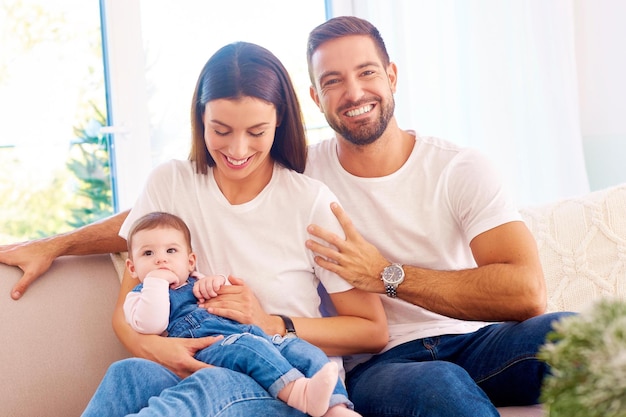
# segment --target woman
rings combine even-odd
[[[384,313],[378,296],[355,289],[336,275],[316,265],[313,254],[305,246],[307,224],[320,224],[343,236],[341,227],[330,210],[330,203],[337,200],[325,185],[302,175],[306,158],[306,143],[299,103],[286,70],[277,58],[264,48],[248,43],[234,43],[224,47],[211,57],[200,74],[192,100],[192,147],[189,161],[170,161],[154,170],[136,204],[121,228],[120,235],[125,237],[134,221],[150,211],[166,211],[180,216],[193,232],[199,271],[228,275],[234,285],[226,286],[210,304],[210,312],[244,323],[255,324],[271,335],[293,333],[317,346],[330,356],[378,352],[386,343],[388,337]],[[138,415],[198,415],[205,416],[302,415],[297,411],[274,399],[247,376],[218,368],[202,369],[183,379],[165,367],[144,359],[131,359],[116,363],[109,370],[84,415],[124,415],[141,411]],[[215,339],[205,339],[202,345],[190,345],[176,339],[135,333],[125,321],[122,306],[126,295],[138,282],[126,274],[123,280],[113,322],[118,337],[135,356],[151,359],[173,369],[176,361],[187,360],[197,350],[212,343]],[[337,316],[322,318],[319,311],[320,299],[317,290],[320,281],[334,305]],[[258,302],[242,302],[255,297]]]

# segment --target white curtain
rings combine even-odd
[[[329,2],[329,12],[332,16],[353,15],[367,19],[377,26],[385,41],[392,60],[397,63],[399,70],[399,86],[396,95],[396,115],[401,127],[416,130],[420,135],[439,136],[461,145],[480,149],[495,162],[514,193],[520,206],[534,205],[588,192],[589,188],[585,166],[580,127],[577,77],[575,55],[574,17],[572,0],[510,0],[334,0]]]

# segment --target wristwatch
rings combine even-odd
[[[395,263],[385,267],[381,275],[381,279],[384,283],[387,296],[393,298],[397,298],[397,287],[404,281],[405,275],[402,265]]]

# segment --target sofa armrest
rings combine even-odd
[[[48,272],[33,284],[19,302],[12,300],[9,295],[12,287],[22,274],[19,269],[0,264],[0,332],[2,339],[0,346],[0,390],[2,397],[0,404],[0,415],[13,417],[42,415],[57,416],[79,416],[97,387],[111,362],[130,356],[113,333],[111,320],[120,285],[111,257],[107,254],[75,257],[63,257],[56,260]]]

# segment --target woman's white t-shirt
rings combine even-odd
[[[323,183],[275,164],[271,181],[252,201],[238,205],[231,205],[218,188],[211,168],[206,175],[196,173],[194,163],[189,161],[173,160],[159,166],[151,173],[145,187],[120,230],[120,236],[126,238],[132,224],[141,216],[154,211],[163,211],[178,215],[186,222],[191,232],[193,249],[198,257],[198,270],[203,273],[231,275],[242,279],[250,286],[265,311],[270,314],[282,314],[300,317],[320,317],[318,287],[320,281],[329,293],[348,291],[353,287],[335,274],[318,267],[314,261],[314,254],[305,247],[305,241],[311,237],[305,229],[310,223],[318,224],[344,237],[343,231],[330,209],[330,203],[338,201],[334,194]]]

